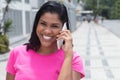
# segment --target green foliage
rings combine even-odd
[[[2,34],[4,35],[0,34],[0,53],[4,53],[9,51],[9,40],[7,34],[7,33],[11,27],[12,23],[12,20],[8,19],[8,20],[4,22],[3,31],[4,29],[4,34]]]
[[[98,15],[108,18],[117,18],[115,19],[120,18],[119,16],[120,14],[120,0],[86,0],[85,3],[86,1],[85,10],[93,10],[95,16]]]
[[[12,0],[4,0],[6,1],[6,5],[4,9],[5,9],[3,13],[3,16],[0,24],[0,30],[4,31],[0,33],[0,54],[3,53],[10,51],[9,50],[9,40],[7,34],[7,33],[9,30],[12,24],[12,20],[9,19],[5,21],[5,18],[7,11],[8,13],[9,5]],[[3,27],[1,24],[4,23]]]
[[[86,3],[85,8],[85,10],[93,10],[93,12],[94,16],[97,16],[101,10],[99,9],[101,8],[98,8],[97,0],[86,0],[85,5]]]
[[[3,53],[10,51],[9,50],[9,41],[7,35],[0,35],[0,54]]]
[[[111,18],[116,19],[120,19],[120,0],[117,0],[114,5],[112,9],[111,10],[111,15],[110,13],[111,17]]]
[[[8,31],[9,32],[10,27],[11,29],[12,24],[12,20],[11,19],[7,19],[4,23],[3,30],[5,35]]]

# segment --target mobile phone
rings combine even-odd
[[[57,41],[57,46],[59,50],[63,44],[64,40],[62,39],[58,40]],[[62,31],[66,29],[67,29],[66,23],[64,23],[62,30]]]

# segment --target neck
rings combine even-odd
[[[40,47],[40,49],[38,51],[39,53],[44,54],[49,54],[57,51],[58,50],[57,47]]]

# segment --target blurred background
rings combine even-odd
[[[120,0],[54,0],[60,2],[64,4],[67,8],[69,16],[70,22],[70,29],[72,33],[74,39],[73,42],[75,47],[73,48],[80,54],[83,59],[84,64],[85,68],[86,76],[84,80],[120,80],[120,77],[118,76],[120,72],[120,65],[119,60],[120,62]],[[28,42],[32,28],[35,15],[37,11],[41,6],[41,5],[47,1],[51,1],[49,0],[0,0],[0,78],[1,80],[5,80],[5,73],[6,75],[5,69],[6,63],[9,55],[9,51],[14,47],[22,44],[26,42]]]

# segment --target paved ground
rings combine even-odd
[[[85,22],[73,33],[74,43],[74,49],[79,52],[82,57],[84,61],[84,64],[86,73],[86,77],[83,79],[81,80],[120,80],[120,75],[119,77],[120,69],[120,38],[119,38],[113,34],[103,27],[92,22],[93,23],[89,23]]]
[[[101,23],[104,27],[105,25],[105,29],[106,28],[112,32],[117,36],[120,38],[120,20],[105,20]]]
[[[120,38],[114,35],[106,29],[103,27],[92,22],[90,23],[85,22],[81,24],[78,23],[77,26],[79,26],[79,27],[72,35],[74,39],[73,38],[74,50],[75,50],[80,54],[83,59],[85,68],[86,76],[83,80],[120,80],[120,75],[119,77],[120,69]],[[5,69],[7,58],[9,54],[8,53],[4,55],[0,55],[0,80],[5,80]],[[11,48],[18,45],[23,43],[27,41],[23,41],[19,43],[11,46]]]

